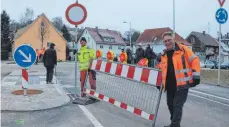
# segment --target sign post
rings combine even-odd
[[[77,26],[81,24],[85,21],[87,17],[87,13],[86,8],[82,5],[78,3],[78,0],[76,0],[76,3],[70,5],[66,10],[65,14],[67,21],[71,24],[75,26],[76,30],[76,36],[75,40],[76,38],[75,42],[77,45],[77,34],[78,36]],[[77,70],[78,72],[77,65],[77,56],[75,56],[75,90],[77,87]],[[76,53],[75,55],[77,55]]]
[[[221,36],[222,38],[221,33],[221,24],[222,24],[226,23],[228,19],[228,15],[227,11],[223,8],[222,8],[225,2],[225,0],[218,0],[219,4],[220,4],[220,8],[217,10],[215,15],[216,19],[216,20],[219,24],[219,49],[218,64],[218,84],[216,85],[220,85],[220,68],[221,62],[220,64],[221,60],[220,62],[221,54]]]
[[[28,84],[29,86],[28,82],[28,78],[29,78],[27,69],[34,64],[36,60],[37,56],[36,57],[36,53],[35,51],[31,46],[24,44],[25,45],[20,45],[15,51],[13,56],[15,63],[19,66],[23,68],[22,71],[22,88],[24,91],[24,95],[26,96],[27,94]]]

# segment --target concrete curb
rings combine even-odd
[[[64,90],[59,86],[59,84],[48,84],[44,85],[38,85],[30,87],[32,89],[38,89],[44,91],[42,94],[36,95],[25,96],[21,95],[15,95],[11,94],[12,89],[13,90],[17,90],[21,89],[20,86],[2,86],[2,90],[1,107],[1,111],[15,111],[19,112],[34,111],[45,110],[60,107],[64,106],[70,103],[71,101],[70,97],[66,94]]]
[[[200,96],[201,97],[203,97],[209,99],[213,101],[219,102],[224,104],[229,105],[229,98],[226,98],[214,95],[199,91],[190,89],[189,92],[189,93]]]

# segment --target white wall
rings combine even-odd
[[[87,46],[90,46],[88,47],[93,48],[96,52],[97,48],[96,50],[96,44],[94,40],[90,34],[88,33],[87,29],[85,29],[81,37],[78,42],[78,46],[77,49],[80,50],[81,46],[80,41],[82,37],[85,37],[87,41]]]

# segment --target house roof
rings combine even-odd
[[[172,31],[172,29],[168,27],[164,27],[166,28],[159,28],[151,29],[147,29],[141,34],[137,40],[137,43],[140,43],[153,42],[157,40],[162,40],[162,37],[163,33],[170,31]],[[175,36],[175,40],[179,43],[183,43],[185,45],[191,46],[191,44],[184,39],[179,35],[176,32]]]
[[[189,36],[187,38],[192,35],[196,36],[201,42],[202,43],[206,44],[204,45],[213,46],[219,46],[219,44],[217,40],[208,34],[205,33],[205,34],[198,32],[192,31],[194,32],[191,32]]]
[[[63,39],[67,42],[66,39],[62,36],[62,32],[56,29],[55,27],[46,16],[46,15],[42,13],[42,14],[37,17],[32,23],[22,28],[18,29],[16,33],[15,32],[15,36],[14,41],[19,37],[27,30],[31,27],[29,26],[31,26],[42,16],[46,18],[51,25],[62,38]]]
[[[96,43],[104,44],[119,45],[126,45],[125,41],[122,39],[121,35],[118,31],[106,29],[102,29],[94,28],[86,27],[85,29],[87,30],[92,37]],[[104,42],[102,37],[109,37],[114,38],[115,41],[113,42]]]

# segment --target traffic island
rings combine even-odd
[[[23,91],[20,85],[9,85],[7,86],[5,85],[1,87],[2,91],[1,96],[1,111],[34,111],[48,109],[59,107],[69,104],[70,100],[69,96],[65,93],[65,91],[58,85],[60,84],[42,84],[38,85],[31,85],[27,91],[27,96],[24,96]]]

